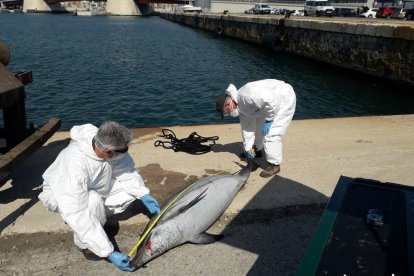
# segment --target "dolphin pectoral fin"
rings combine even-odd
[[[208,244],[213,243],[220,240],[225,236],[221,234],[219,235],[217,235],[209,234],[204,232],[197,235],[192,239],[189,242],[196,244]]]

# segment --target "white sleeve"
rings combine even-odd
[[[256,123],[256,119],[254,118],[250,118],[246,116],[240,114],[240,122],[242,130],[243,143],[245,151],[250,151],[252,148],[254,144],[255,139]]]
[[[139,199],[143,196],[150,193],[150,190],[146,187],[144,182],[142,178],[139,174],[135,167],[133,160],[129,154],[127,155],[113,164],[112,177],[118,181],[125,187],[125,191],[132,196]]]

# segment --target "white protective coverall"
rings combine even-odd
[[[98,157],[95,153],[92,146],[92,140],[99,128],[89,124],[73,127],[70,132],[72,143],[60,153],[56,159],[43,174],[43,192],[38,196],[48,210],[60,213],[65,222],[70,226],[74,233],[74,242],[80,249],[88,249],[100,257],[107,257],[114,249],[103,228],[106,221],[106,215],[120,213],[124,211],[133,201],[149,193],[149,189],[145,185],[141,177],[136,170],[131,156],[127,154],[119,160],[111,161],[106,161]]]
[[[246,151],[250,151],[255,144],[258,150],[264,149],[267,161],[272,164],[279,165],[282,161],[282,135],[286,134],[289,125],[294,115],[296,104],[296,96],[292,86],[283,81],[272,79],[267,79],[247,83],[238,90],[234,85],[230,84],[225,93],[237,103],[242,131],[243,143]],[[265,120],[273,121],[269,133],[263,138],[262,130]]]

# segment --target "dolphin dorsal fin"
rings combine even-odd
[[[206,188],[197,196],[190,202],[189,203],[178,210],[178,213],[182,213],[186,211],[196,204],[205,197],[205,194],[208,189],[209,188]]]

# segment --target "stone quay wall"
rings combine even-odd
[[[223,35],[271,48],[276,51],[284,51],[355,71],[360,72],[414,87],[414,23],[395,20],[371,20],[363,19],[347,20],[331,18],[302,17],[298,18],[283,18],[271,16],[256,16],[216,14],[160,13],[161,17],[171,21]]]

